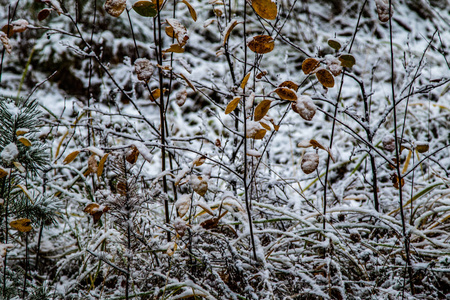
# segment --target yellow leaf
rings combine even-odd
[[[18,172],[25,173],[26,171],[26,170],[20,162],[13,162],[13,165],[20,171]]]
[[[412,151],[410,149],[407,156],[407,157],[405,161],[404,166],[402,170],[402,174],[406,173],[407,170],[409,165],[410,160],[412,155]]]
[[[9,175],[10,171],[10,169],[6,169],[1,166],[0,167],[0,178],[2,178]]]
[[[71,162],[77,157],[80,152],[81,151],[77,150],[75,151],[74,151],[68,155],[66,157],[63,162],[63,164],[67,164]]]
[[[227,106],[225,110],[225,114],[228,114],[235,110],[240,101],[241,98],[239,97],[235,97]]]
[[[9,223],[11,227],[21,232],[28,232],[32,230],[31,221],[30,219],[24,218],[22,219],[20,219],[12,221]]]
[[[261,54],[265,54],[271,52],[274,48],[274,40],[271,36],[265,35],[257,35],[259,36],[254,36],[247,44],[250,50],[256,53]]]
[[[267,131],[268,130],[263,129],[259,129],[257,133],[255,134],[254,139],[259,140],[259,139],[263,139]]]
[[[32,145],[30,141],[26,138],[24,137],[20,137],[18,140],[24,145],[28,147],[30,147]]]
[[[198,157],[193,161],[193,165],[196,166],[201,166],[206,160],[206,156],[203,155]]]
[[[275,90],[275,94],[276,92],[280,98],[284,100],[295,101],[297,100],[297,95],[295,91],[287,87],[280,87]]]
[[[174,38],[175,38],[174,33],[172,26],[169,26],[165,27],[165,32],[169,37]]]
[[[164,53],[172,52],[173,53],[184,53],[185,50],[178,44],[172,44],[169,48],[162,51]]]
[[[98,166],[97,172],[97,176],[100,177],[102,174],[104,169],[104,165],[109,155],[109,153],[108,153],[104,155],[101,159]]]
[[[112,16],[117,17],[119,17],[126,8],[126,0],[120,0],[116,1],[112,0],[106,0],[105,4],[104,5],[105,11]]]
[[[265,129],[269,131],[271,130],[270,126],[267,124],[263,122],[259,122],[260,125]]]
[[[252,0],[252,6],[256,13],[261,17],[265,19],[272,20],[276,19],[277,15],[277,7],[276,3],[271,0]]]
[[[266,115],[270,108],[271,101],[269,100],[262,100],[256,107],[254,113],[254,121],[258,121],[260,120]]]
[[[302,71],[307,75],[314,71],[319,65],[320,63],[317,59],[311,58],[307,58],[302,64]]]
[[[334,78],[330,71],[329,71],[325,69],[321,69],[316,72],[316,76],[319,81],[324,87],[329,88],[333,88],[335,83]]]
[[[21,128],[17,130],[16,133],[17,136],[23,135],[29,132],[30,130],[25,128]]]
[[[249,79],[251,72],[248,72],[244,78],[243,79],[240,86],[243,90],[244,89]]]
[[[231,32],[239,23],[237,20],[232,20],[228,25],[225,30],[224,40],[223,41],[223,45],[225,45],[227,43],[229,36]]]
[[[191,16],[195,23],[197,19],[197,15],[195,9],[191,6],[192,5],[185,0],[182,0],[183,3],[187,6]]]

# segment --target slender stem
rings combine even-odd
[[[254,259],[257,260],[256,250],[253,231],[253,225],[252,221],[251,208],[249,196],[249,189],[247,183],[248,176],[247,147],[247,134],[246,136],[247,128],[246,107],[245,86],[243,89],[244,96],[243,97],[243,128],[244,134],[243,138],[244,142],[244,152],[243,156],[244,162],[244,176],[243,180],[244,188],[244,194],[247,213],[249,221],[250,235],[253,253]],[[243,24],[244,32],[243,36],[244,42],[244,76],[247,72],[247,56],[246,33],[246,24],[247,8],[247,4],[245,0],[244,1],[244,20]]]
[[[404,240],[404,244],[406,257],[406,268],[408,272],[410,284],[411,293],[414,294],[414,287],[411,266],[409,244],[409,239],[406,230],[405,218],[403,206],[403,200],[402,177],[400,165],[400,155],[398,139],[397,126],[397,113],[395,97],[395,93],[394,76],[395,72],[394,67],[393,36],[392,29],[392,18],[390,16],[389,20],[389,33],[390,47],[391,79],[391,94],[393,106],[394,135],[396,143],[395,144],[395,154],[396,160],[395,165],[397,176],[397,180],[399,192],[399,200],[401,219],[402,228],[402,232]],[[391,8],[392,10],[391,0],[389,0],[389,17],[391,14]],[[402,293],[402,300],[404,297],[404,287]]]

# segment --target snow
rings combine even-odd
[[[4,161],[8,163],[8,164],[12,162],[18,157],[19,153],[18,149],[15,143],[10,143],[3,149],[0,155],[0,156]]]

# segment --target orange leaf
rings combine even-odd
[[[24,137],[20,137],[18,140],[24,145],[27,147],[30,147],[32,144],[31,143],[28,139]]]
[[[197,19],[197,15],[195,9],[191,6],[192,5],[185,0],[182,0],[183,3],[187,6],[191,16],[195,23]]]
[[[274,40],[271,36],[265,35],[257,35],[259,36],[254,36],[247,44],[250,50],[256,53],[261,54],[265,54],[271,52],[274,48]]]
[[[311,58],[307,58],[302,64],[302,71],[307,75],[314,71],[319,65],[320,63],[317,59]]]
[[[278,86],[280,87],[287,87],[295,91],[296,93],[298,90],[299,86],[295,83],[291,81],[285,81]]]
[[[259,129],[257,133],[255,134],[254,139],[259,140],[259,139],[263,139],[267,131],[268,130],[263,129]]]
[[[227,106],[225,110],[225,114],[228,114],[235,110],[240,101],[241,98],[239,97],[235,97]]]
[[[239,23],[237,20],[232,20],[228,25],[224,31],[225,31],[224,39],[223,44],[224,46],[227,43],[229,36],[231,32]]]
[[[254,114],[254,121],[258,121],[260,120],[266,115],[270,108],[271,101],[269,100],[263,100],[256,106]]]
[[[261,17],[265,19],[272,20],[276,19],[277,15],[277,7],[276,3],[271,0],[252,0],[252,6],[256,13]]]
[[[139,155],[139,151],[138,148],[134,145],[132,145],[131,148],[131,152],[127,153],[126,159],[129,163],[134,164],[135,164]]]
[[[316,76],[319,81],[323,86],[327,88],[333,88],[335,83],[334,78],[330,71],[329,71],[325,69],[321,69],[316,72]]]
[[[281,99],[286,100],[293,101],[297,100],[297,95],[295,91],[287,87],[280,87],[275,90],[275,91]]]

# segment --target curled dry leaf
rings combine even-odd
[[[20,219],[12,221],[9,223],[11,227],[19,231],[20,232],[28,232],[32,230],[31,221],[31,220],[27,218],[24,218]]]
[[[98,169],[98,165],[97,163],[96,156],[97,155],[93,154],[89,156],[88,161],[88,168],[89,174],[93,173],[97,173]]]
[[[227,42],[232,30],[240,23],[237,20],[233,19],[228,25],[225,29],[224,32],[225,32],[224,37],[223,44],[224,46]]]
[[[291,81],[285,81],[281,83],[278,87],[287,87],[295,91],[296,93],[298,90],[299,86],[295,83]]]
[[[198,156],[193,162],[193,166],[198,166],[196,167],[203,165],[206,160],[206,156],[204,155],[200,156]]]
[[[172,256],[173,256],[173,255],[177,249],[177,243],[175,242],[169,242],[167,246],[167,247],[166,251],[167,255]]]
[[[302,64],[302,71],[303,71],[305,75],[307,75],[313,72],[319,67],[320,63],[320,61],[314,58],[308,58],[304,60]]]
[[[5,33],[9,39],[10,38],[14,35],[14,33],[13,26],[10,24],[5,24],[1,29],[1,31]]]
[[[6,33],[2,31],[0,31],[0,40],[2,43],[4,48],[8,54],[11,54],[12,50],[12,45],[11,47],[10,41]]]
[[[317,168],[319,164],[319,155],[316,153],[311,153],[305,153],[302,159],[301,163],[301,167],[302,171],[306,174],[309,174],[315,171]]]
[[[295,91],[290,88],[286,87],[279,87],[273,92],[277,93],[280,98],[284,100],[295,101],[297,100],[297,95]]]
[[[195,23],[197,19],[197,15],[195,10],[190,3],[185,0],[182,0],[182,1],[187,7],[193,20],[194,20]]]
[[[128,151],[126,155],[126,159],[129,163],[134,164],[135,164],[137,160],[139,155],[139,151],[137,147],[135,145],[131,145],[131,147],[129,151]]]
[[[104,3],[104,8],[107,13],[114,17],[119,17],[123,12],[126,8],[126,0],[106,0],[105,5]]]
[[[104,166],[109,155],[109,153],[106,153],[101,159],[98,165],[97,171],[97,175],[99,178],[102,174],[104,169]]]
[[[23,19],[19,19],[19,20],[14,21],[11,23],[12,27],[14,33],[18,33],[23,32],[26,30],[28,25],[29,25],[28,21],[27,21]]]
[[[204,228],[205,229],[209,229],[216,228],[218,224],[219,220],[219,218],[214,217],[209,219],[208,219],[200,223],[200,226]]]
[[[83,211],[89,214],[93,217],[94,224],[98,222],[103,213],[105,213],[109,211],[110,209],[108,206],[104,205],[100,205],[96,203],[90,203],[85,207]]]
[[[394,10],[393,12],[392,4],[389,12],[389,0],[375,0],[376,8],[380,22],[387,22],[392,17]]]
[[[63,162],[63,164],[67,164],[72,162],[78,155],[80,152],[81,151],[78,150],[74,151],[67,155]]]
[[[188,225],[187,225],[186,221],[185,221],[179,217],[173,221],[173,225],[177,234],[182,237],[184,236],[185,230],[186,230]]]
[[[19,162],[14,161],[13,164],[17,169],[19,172],[24,173],[26,172],[26,170],[24,166]]]
[[[186,44],[189,38],[187,30],[184,25],[181,24],[178,20],[170,18],[171,19],[166,19],[166,21],[172,28],[173,33],[173,37],[177,40],[178,44],[182,47]]]
[[[18,185],[17,185],[27,197],[28,198],[32,201],[30,202],[33,202],[33,198],[26,186],[20,184]]]
[[[50,14],[52,10],[52,9],[45,8],[43,9],[39,12],[37,18],[38,16],[38,21],[42,21],[46,19]]]
[[[250,50],[256,53],[261,54],[265,54],[271,52],[274,48],[274,40],[271,36],[265,35],[257,35],[259,36],[254,36],[247,44]]]
[[[177,91],[176,98],[176,104],[181,107],[182,106],[183,106],[186,101],[187,97],[187,93],[186,89],[184,89],[178,92]]]
[[[271,20],[275,20],[277,16],[277,7],[276,2],[275,2],[271,0],[252,0],[252,6],[256,13],[261,17],[265,19]]]
[[[313,101],[312,101],[311,97],[305,95],[301,95],[303,96],[298,97],[297,101],[293,102],[292,105],[292,109],[297,113],[304,119],[308,121],[312,120],[316,112],[316,107]]]
[[[261,78],[268,74],[268,72],[267,71],[263,71],[261,72],[256,75],[256,79],[263,79]]]
[[[316,76],[319,81],[323,86],[327,88],[331,88],[334,87],[335,82],[334,79],[333,74],[332,76],[331,72],[324,68],[320,68],[320,69],[316,71]]]
[[[189,194],[185,194],[180,196],[175,203],[175,206],[177,210],[178,216],[181,218],[186,215],[186,214],[189,210],[191,203],[191,197]]]
[[[206,193],[208,189],[208,182],[200,176],[192,175],[190,179],[190,184],[195,192],[201,196],[204,196]]]
[[[268,100],[262,100],[256,107],[254,113],[254,121],[258,121],[262,119],[268,112],[272,101]]]
[[[235,97],[227,106],[225,110],[225,114],[229,114],[236,109],[240,101],[241,97]]]
[[[400,187],[398,178],[397,174],[393,174],[392,177],[392,181],[394,188],[399,189]],[[401,186],[402,187],[403,187],[405,183],[404,178],[401,178],[400,182]]]
[[[151,64],[150,60],[149,60],[145,58],[137,58],[134,64],[135,68],[135,69],[138,79],[143,81],[148,82],[152,76],[154,69],[153,65]]]
[[[10,169],[2,168],[4,167],[0,166],[0,178],[2,178],[8,176],[10,173]]]
[[[395,150],[395,140],[394,136],[390,135],[385,135],[387,136],[384,136],[382,141],[383,147],[383,149],[387,151],[392,152]]]
[[[425,142],[416,142],[416,148],[417,152],[422,153],[424,153],[428,151],[429,149],[429,143]]]

